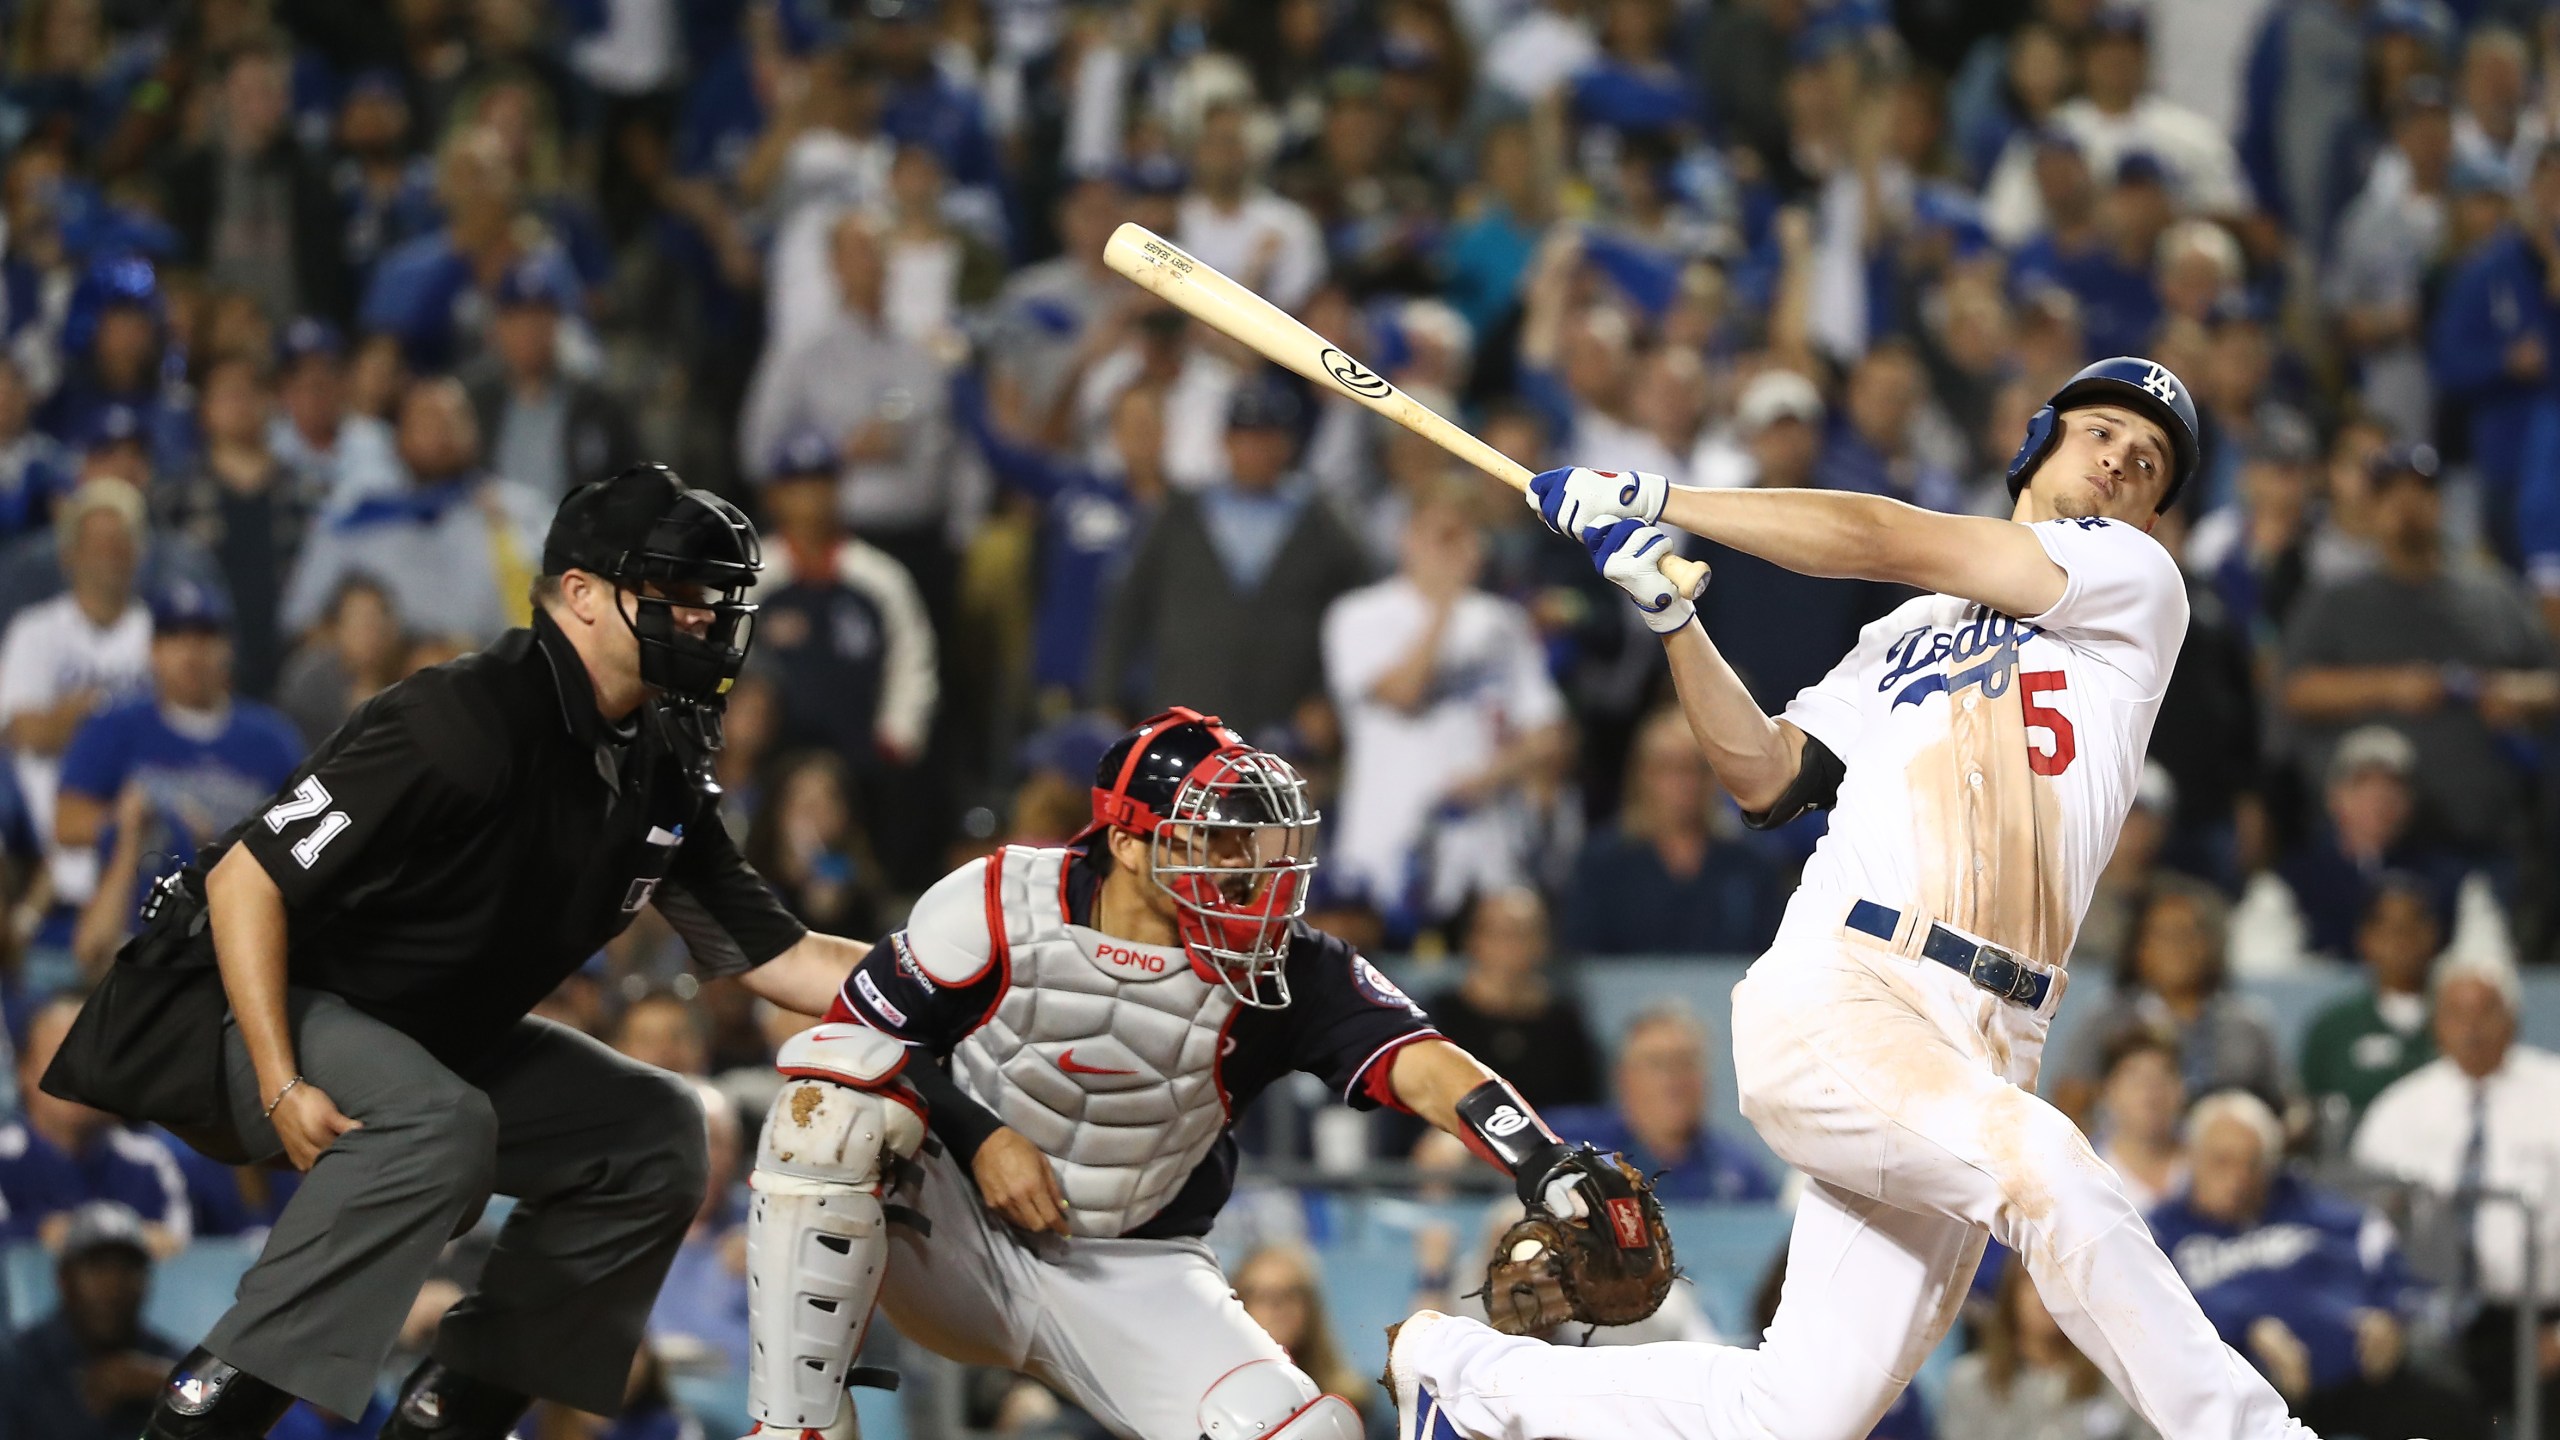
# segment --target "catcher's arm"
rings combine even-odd
[[[1524,1204],[1568,1217],[1584,1213],[1569,1176],[1557,1173],[1572,1152],[1508,1083],[1461,1048],[1445,1040],[1432,1037],[1405,1046],[1394,1056],[1389,1078],[1399,1104],[1459,1140],[1476,1155],[1513,1177]]]

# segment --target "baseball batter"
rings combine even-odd
[[[1345,1400],[1321,1393],[1241,1307],[1203,1239],[1235,1180],[1230,1122],[1268,1085],[1294,1069],[1320,1075],[1355,1108],[1391,1105],[1424,1117],[1511,1173],[1527,1201],[1553,1215],[1589,1214],[1579,1179],[1606,1160],[1562,1145],[1509,1086],[1432,1029],[1422,1011],[1348,945],[1301,922],[1315,816],[1295,770],[1210,717],[1180,708],[1147,721],[1106,751],[1095,779],[1093,827],[1064,849],[1007,848],[955,871],[920,898],[905,928],[870,950],[825,1023],[785,1044],[777,1063],[787,1077],[760,1142],[749,1231],[750,1405],[759,1432],[841,1440],[855,1431],[844,1389],[877,1298],[907,1337],[953,1359],[1029,1373],[1132,1440],[1361,1440],[1361,1421]]]
[[[2127,809],[2189,614],[2178,566],[2147,531],[2197,466],[2197,415],[2184,384],[2156,362],[2122,356],[2087,367],[2037,412],[2009,469],[2011,519],[1930,513],[1875,496],[1823,492],[1671,489],[1660,477],[1574,469],[1537,476],[1532,499],[1551,528],[1584,541],[1604,574],[1629,592],[1662,638],[1691,730],[1721,779],[1760,826],[1828,805],[1835,811],[1771,946],[1733,992],[1736,1076],[1742,1110],[1776,1152],[1811,1180],[1795,1218],[1781,1307],[1757,1349],[1675,1343],[1611,1351],[1555,1348],[1426,1311],[1398,1327],[1388,1365],[1406,1435],[1498,1440],[1855,1440],[1866,1435],[1949,1329],[1991,1235],[2018,1252],[2056,1321],[2159,1432],[2185,1440],[2259,1440],[2304,1433],[2270,1385],[2217,1337],[2116,1180],[2071,1121],[2032,1092],[2048,1022],[2065,989],[2064,960]],[[1660,520],[1804,573],[1902,583],[1927,591],[1864,629],[1854,650],[1774,719],[1762,712],[1654,565],[1670,540]]]

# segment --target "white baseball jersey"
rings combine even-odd
[[[2174,559],[2144,531],[2119,521],[2086,518],[2045,521],[2030,528],[2068,578],[2062,598],[2043,614],[2019,620],[1947,594],[1917,597],[1862,629],[1858,643],[1823,680],[1795,697],[1783,717],[1832,750],[1846,767],[1829,826],[1804,871],[1795,906],[1830,906],[1824,923],[1837,923],[1839,897],[1862,898],[1940,921],[2044,963],[2062,965],[2136,791],[2148,738],[2185,632],[2189,607]]]

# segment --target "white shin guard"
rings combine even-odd
[[[852,1428],[833,1429],[847,1406],[846,1385],[880,1290],[889,1248],[881,1195],[892,1159],[912,1155],[923,1140],[923,1118],[906,1104],[850,1081],[882,1082],[896,1069],[876,1050],[897,1045],[872,1031],[850,1036],[826,1034],[856,1027],[825,1026],[785,1045],[781,1065],[793,1078],[777,1097],[760,1142],[748,1236],[750,1414],[768,1431],[820,1430],[847,1436]]]

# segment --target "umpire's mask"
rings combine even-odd
[[[629,591],[636,605],[623,613],[638,642],[640,678],[669,702],[700,711],[710,748],[718,746],[716,717],[747,658],[756,606],[743,600],[762,567],[755,527],[735,506],[711,492],[688,487],[667,465],[644,464],[577,487],[561,502],[544,543],[544,572],[555,576],[577,567]],[[678,609],[708,611],[714,618],[704,634],[691,634],[676,621]]]

